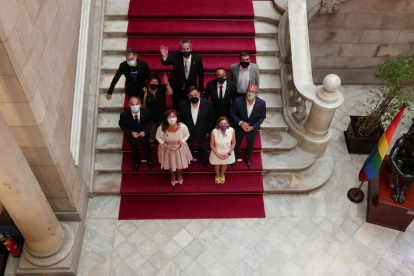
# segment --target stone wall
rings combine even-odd
[[[4,116],[46,196],[55,212],[79,212],[81,196],[84,192],[85,187],[74,164],[69,147],[74,89],[76,70],[81,4],[82,0],[0,0],[0,111]]]
[[[414,0],[350,0],[343,3],[340,12],[336,14],[330,13],[316,14],[309,23],[309,34],[314,82],[319,84],[327,74],[333,73],[339,75],[343,84],[370,84],[375,83],[375,66],[387,60],[400,54],[414,56]]]

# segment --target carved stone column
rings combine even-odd
[[[331,74],[326,76],[323,82],[323,86],[317,87],[316,99],[313,101],[305,127],[305,136],[304,136],[300,147],[306,151],[316,153],[318,157],[323,156],[331,136],[329,128],[336,109],[340,107],[344,100],[343,96],[339,90],[341,83],[340,79],[337,75]]]
[[[297,122],[299,123],[305,119],[306,115],[307,115],[306,110],[305,100],[302,98],[300,98],[300,102],[297,104],[296,108],[296,112],[293,113],[293,116],[296,121]]]
[[[23,267],[23,271],[18,271],[18,275],[48,275],[48,269],[54,269],[53,275],[57,275],[55,264],[63,262],[66,267],[66,271],[71,268],[72,259],[69,263],[64,261],[69,255],[73,256],[74,240],[75,232],[78,228],[78,222],[72,223],[60,223],[53,212],[45,196],[7,124],[3,116],[0,111],[0,146],[1,150],[0,159],[0,173],[1,177],[0,190],[0,199],[25,239],[25,243],[22,256],[20,260],[19,267]],[[64,275],[76,275],[68,273]],[[71,271],[76,272],[75,268]]]

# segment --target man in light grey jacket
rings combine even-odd
[[[245,96],[247,89],[250,85],[255,85],[259,88],[259,78],[260,78],[258,65],[250,62],[251,60],[251,53],[248,51],[242,51],[240,54],[240,62],[231,65],[229,76],[229,79],[237,84],[237,96]]]

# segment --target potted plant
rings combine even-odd
[[[372,110],[366,116],[350,116],[351,120],[347,130],[344,133],[349,153],[364,154],[369,154],[380,138],[383,132],[402,107],[403,103],[411,103],[414,99],[412,86],[414,85],[414,58],[401,55],[397,57],[389,60],[377,66],[376,78],[381,81],[377,89],[370,91],[371,95],[366,102],[372,106]],[[407,110],[411,110],[409,105]]]

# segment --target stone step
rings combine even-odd
[[[284,150],[284,151],[293,149],[297,145],[298,141],[287,133],[282,131],[264,131],[260,133],[262,147],[262,151],[277,150],[279,151]],[[97,135],[96,148],[96,152],[117,152],[122,151],[123,132],[98,132]]]
[[[127,38],[110,37],[103,39],[103,45],[102,47],[103,55],[123,55],[125,50],[127,46]],[[278,46],[277,44],[277,40],[272,38],[255,38],[256,52],[257,55],[271,55],[278,56],[279,52]],[[161,39],[159,44],[160,45],[162,44]]]
[[[271,1],[253,1],[253,5],[254,9],[255,19],[272,23],[278,25],[280,21],[281,17],[281,13],[277,10],[273,2]]]
[[[266,74],[280,74],[280,66],[278,58],[275,56],[256,56],[256,63],[258,64],[260,73]],[[107,55],[102,57],[101,66],[101,70],[102,74],[114,74],[118,69],[121,62],[125,61],[125,55]],[[140,55],[140,59],[148,63],[151,71],[157,71],[158,74],[161,74],[165,72],[168,72],[170,67],[166,67],[162,66],[163,69],[159,70],[156,68],[152,68],[154,62],[160,63],[160,55]],[[204,63],[204,67],[205,72],[213,71],[220,65],[211,66],[207,70],[206,63]],[[211,56],[208,55],[202,55],[204,62]],[[238,57],[234,56],[234,61],[237,63]],[[230,64],[227,65],[227,71],[230,67]]]
[[[266,118],[262,124],[261,127],[262,130],[265,131],[273,130],[286,131],[288,127],[285,122],[283,118],[281,113],[273,110],[268,110],[266,113]],[[98,125],[97,127],[99,131],[121,131],[118,125],[119,117],[120,117],[119,112],[101,112],[98,116]]]
[[[276,74],[260,74],[260,89],[259,87],[260,92],[272,92],[279,93],[281,90],[280,76]],[[113,78],[115,74],[103,74],[105,75],[101,75],[100,86],[100,92],[103,93],[107,93]],[[122,75],[119,80],[115,87],[114,91],[116,92],[120,92],[124,90],[125,84],[125,77]],[[209,73],[205,74],[206,75]]]
[[[284,172],[301,171],[306,169],[312,165],[316,158],[316,155],[305,152],[298,147],[297,147],[289,151],[267,152],[266,151],[262,152],[263,172]],[[123,153],[119,152],[101,152],[95,154],[95,171],[99,173],[106,173],[121,172],[122,160]]]
[[[255,19],[260,20],[266,21],[271,23],[278,24],[282,15],[277,11],[277,10],[274,4],[270,1],[253,1],[253,5],[255,17]],[[105,16],[105,20],[127,20],[128,18],[129,1],[108,1],[106,5]]]
[[[104,33],[106,37],[128,37],[127,30],[128,32],[128,20],[109,20],[105,21],[104,28]],[[277,39],[277,33],[278,29],[276,25],[272,23],[263,21],[254,21],[255,31],[255,37],[266,38],[272,38]],[[175,35],[178,36],[180,35]]]
[[[318,188],[327,182],[333,172],[334,166],[334,159],[332,153],[329,148],[328,149],[324,156],[315,160],[311,166],[304,170],[296,172],[269,172],[263,173],[263,184],[265,193],[303,193],[310,192]],[[96,184],[107,190],[112,187],[103,187],[99,184],[102,180],[98,178]],[[117,190],[115,188],[112,192]],[[120,179],[119,181],[119,187],[120,185]]]
[[[325,183],[329,178],[333,170],[334,159],[332,155],[327,154],[321,158],[315,161],[315,156],[304,152],[298,148],[293,149],[295,150],[282,152],[270,155],[266,153],[262,153],[262,158],[265,172],[263,174],[264,193],[290,193],[307,192],[316,189]],[[94,192],[97,194],[119,194],[120,190],[122,175],[121,171],[122,153],[97,153],[95,161],[95,169],[98,173],[94,179]],[[297,162],[294,156],[300,156],[304,161]],[[314,166],[311,165],[315,162]]]
[[[287,10],[288,6],[288,0],[273,0],[275,5],[275,7],[280,14],[282,14]]]
[[[106,94],[99,94],[99,102],[98,106],[100,112],[111,111],[123,111],[124,102],[125,98],[125,93],[114,93],[112,96],[112,100],[107,100]],[[267,110],[272,110],[279,111],[283,108],[282,103],[281,95],[277,93],[267,92],[260,92],[259,97],[266,101],[267,106]]]

